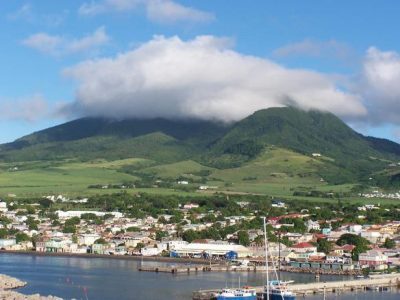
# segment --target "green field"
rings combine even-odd
[[[110,161],[99,159],[83,162],[75,160],[67,160],[54,162],[48,161],[35,161],[0,164],[0,197],[6,197],[12,195],[16,197],[40,197],[48,195],[64,195],[72,197],[111,193],[119,191],[121,189],[111,189],[89,188],[90,185],[103,185],[129,183],[140,181],[143,174],[152,178],[172,182],[172,188],[165,188],[157,187],[126,189],[128,193],[146,192],[156,194],[173,194],[193,197],[201,195],[211,195],[216,192],[260,194],[277,198],[304,199],[311,201],[326,202],[337,200],[319,197],[307,197],[293,196],[293,191],[305,189],[327,192],[349,192],[354,184],[332,185],[322,181],[318,174],[318,169],[326,162],[285,149],[270,147],[255,159],[237,168],[218,169],[205,166],[192,160],[184,160],[179,162],[167,164],[158,164],[153,160],[138,158],[132,158]],[[389,203],[394,200],[371,199],[360,199],[352,197],[344,200],[363,202],[384,203]],[[176,184],[177,178],[186,178],[193,182],[184,189]],[[210,185],[218,188],[206,191],[197,191],[198,185]],[[126,170],[134,170],[132,173]]]

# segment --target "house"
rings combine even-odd
[[[156,247],[145,247],[141,249],[140,252],[142,256],[156,256],[160,254],[161,254],[162,250]]]
[[[311,230],[315,230],[319,231],[320,229],[320,223],[319,225],[318,221],[313,221],[310,219],[309,221],[308,219],[306,226],[307,224],[307,228],[309,232]]]
[[[7,205],[8,204],[0,199],[0,212],[4,212],[3,213],[8,211]]]
[[[294,251],[296,253],[305,253],[309,252],[316,253],[317,251],[317,247],[307,242],[303,242],[296,244],[290,247],[290,250]]]
[[[385,255],[381,252],[376,250],[370,250],[368,251],[360,254],[359,257],[359,264],[362,266],[375,267],[381,265],[386,265],[388,261],[388,256]]]
[[[198,208],[199,206],[198,204],[192,203],[187,203],[189,204],[185,204],[183,207],[184,209],[188,209],[189,210],[194,208]]]
[[[16,239],[0,239],[0,249],[6,249],[15,245],[16,245]]]
[[[95,241],[100,238],[100,235],[95,233],[93,234],[80,234],[78,237],[78,244],[80,245],[84,245],[89,246],[93,244],[94,244]]]

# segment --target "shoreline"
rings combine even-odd
[[[177,258],[154,256],[142,256],[120,255],[113,255],[91,254],[71,253],[49,252],[26,251],[8,250],[0,250],[0,255],[3,254],[29,255],[33,256],[56,257],[66,257],[89,258],[91,259],[96,258],[101,258],[123,260],[145,261],[154,262],[170,263],[193,264],[209,264],[209,260],[194,258]]]
[[[17,289],[25,287],[27,284],[27,282],[22,281],[17,278],[9,276],[10,275],[0,274],[0,299],[26,300],[62,300],[62,298],[56,297],[51,295],[47,296],[43,296],[38,294],[28,295],[15,291]]]
[[[128,260],[139,261],[182,264],[183,265],[191,264],[196,265],[209,265],[210,260],[194,258],[178,258],[154,256],[141,256],[119,255],[84,254],[78,253],[63,253],[28,251],[4,250],[0,250],[0,254],[6,254],[25,255],[47,257],[73,257],[77,258],[102,259]],[[334,270],[314,269],[306,268],[308,269],[281,266],[281,272],[296,273],[300,274],[302,273],[324,275],[347,276],[353,276],[362,275],[362,270],[351,270],[346,271],[340,270]],[[212,261],[213,265],[226,266],[217,261]],[[251,272],[253,267],[245,268],[244,271]],[[236,270],[233,269],[225,272],[238,272],[240,268]]]

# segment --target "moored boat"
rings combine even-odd
[[[215,295],[216,300],[255,300],[257,299],[256,292],[254,289],[246,288],[239,288],[237,289],[224,289],[220,292]]]
[[[292,292],[288,290],[288,287],[286,282],[281,281],[277,280],[272,280],[274,281],[269,281],[269,282],[265,288],[263,294],[263,299],[266,300],[266,299],[273,300],[294,300],[296,299],[296,295]]]

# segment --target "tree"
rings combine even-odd
[[[72,226],[79,225],[80,223],[80,218],[78,217],[73,217],[71,218],[66,220],[65,222],[65,226]]]
[[[157,231],[156,234],[156,240],[161,241],[162,239],[163,238],[167,236],[167,232],[163,231]]]
[[[135,249],[140,251],[141,249],[145,247],[146,246],[142,243],[138,243],[135,248]]]
[[[189,229],[191,230],[184,231],[182,236],[183,240],[184,240],[190,243],[194,240],[198,238],[199,237],[198,233],[193,230]]]
[[[358,260],[359,254],[364,252],[368,250],[369,241],[366,239],[357,235],[351,234],[343,234],[338,240],[336,243],[341,246],[345,245],[346,244],[354,245],[355,247],[352,252],[352,256],[353,260]]]
[[[247,246],[251,243],[250,242],[249,236],[247,231],[239,231],[238,234],[238,241],[240,245]]]
[[[104,238],[100,238],[96,240],[95,239],[94,244],[104,244],[102,245],[107,244],[107,242]]]
[[[4,239],[7,238],[8,234],[8,233],[7,229],[1,228],[0,231],[0,239]]]
[[[389,238],[386,238],[384,243],[383,246],[388,249],[394,249],[396,246],[396,244],[394,240]]]
[[[29,216],[26,221],[27,227],[28,225],[29,230],[38,230],[38,221],[36,221],[33,217]]]
[[[322,238],[317,240],[317,250],[318,252],[322,252],[327,254],[331,252],[333,247],[332,248],[332,244],[326,239],[322,239]]]
[[[63,231],[63,233],[76,233],[76,227],[73,225],[66,225],[68,226],[64,226]]]
[[[16,243],[18,243],[26,241],[31,241],[31,238],[26,234],[22,232],[18,232],[18,234],[17,232],[15,236],[16,240]]]

